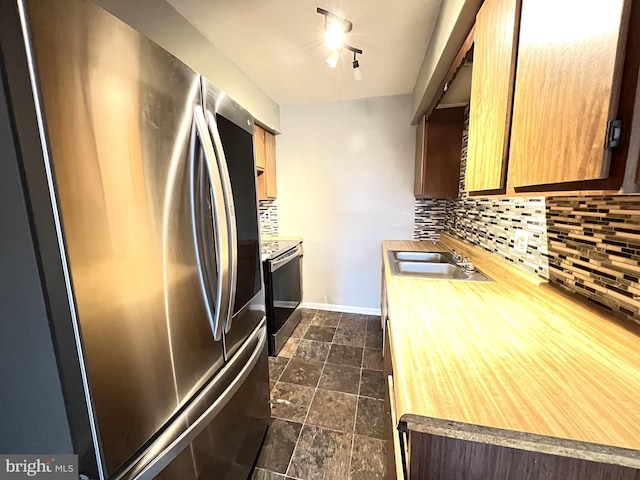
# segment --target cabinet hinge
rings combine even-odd
[[[605,144],[605,148],[611,148],[618,147],[620,144],[622,133],[622,124],[621,120],[609,120],[607,127],[607,131]]]

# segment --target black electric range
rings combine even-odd
[[[302,264],[303,252],[301,240],[281,239],[266,239],[261,241],[261,250],[263,262],[267,319],[267,327],[269,338],[269,354],[275,357],[298,324],[301,316],[298,307],[302,300]]]

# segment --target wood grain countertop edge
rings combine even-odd
[[[529,433],[506,430],[492,427],[468,424],[453,421],[410,414],[404,414],[398,421],[406,424],[406,429],[427,434],[524,450],[611,464],[640,469],[640,451],[611,446],[571,440]]]

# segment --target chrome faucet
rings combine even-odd
[[[469,257],[464,257],[463,261],[461,263],[457,264],[465,269],[465,273],[472,273],[475,271],[475,267],[473,263],[470,259]]]
[[[464,257],[460,254],[453,250],[451,252],[453,261],[456,265],[464,269],[465,273],[473,273],[475,270],[475,266],[469,257]]]

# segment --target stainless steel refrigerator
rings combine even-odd
[[[264,301],[260,260],[252,117],[205,78],[119,20],[87,0],[0,0],[0,43],[2,59],[2,104],[7,122],[4,162],[14,158],[30,237],[24,245],[2,250],[5,264],[25,245],[32,249],[63,401],[65,418],[72,450],[79,455],[80,472],[91,478],[239,479],[248,477],[267,428],[270,413]],[[4,391],[3,400],[14,413],[0,433],[0,447],[38,449],[37,433],[29,444],[26,415],[11,399],[12,391]],[[4,319],[4,330],[16,332],[40,318],[27,316]],[[17,308],[33,299],[24,291],[6,300]],[[9,431],[22,431],[24,439],[8,438]],[[14,346],[13,358],[20,362],[21,350]],[[18,227],[4,223],[3,231]]]

